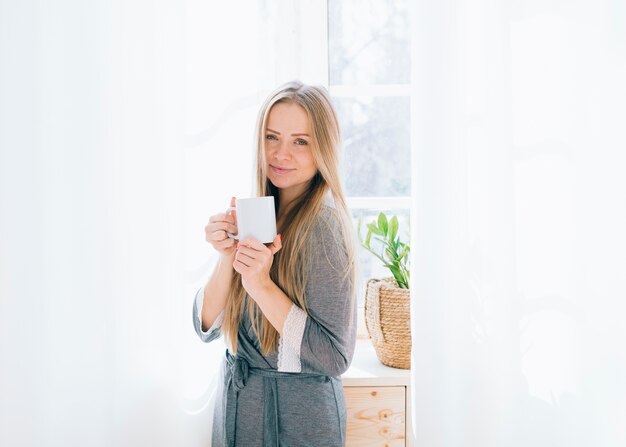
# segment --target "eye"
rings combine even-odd
[[[272,134],[267,134],[266,137],[267,140],[271,140],[273,141],[277,140],[277,139],[276,135]]]
[[[300,138],[296,140],[296,144],[299,145],[306,145],[309,143],[305,140]]]

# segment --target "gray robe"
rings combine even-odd
[[[310,242],[313,248],[313,257],[306,292],[308,315],[294,304],[285,323],[277,352],[264,356],[246,311],[238,333],[238,352],[236,358],[227,350],[223,363],[213,422],[213,446],[345,446],[346,408],[340,375],[349,367],[354,352],[356,336],[356,305],[352,305],[354,291],[349,276],[344,275],[347,258],[344,242],[341,238],[338,218],[328,205],[324,205],[313,226]],[[203,342],[210,342],[220,337],[221,314],[215,324],[205,332],[201,327],[200,314],[204,287],[197,292],[193,307],[194,329]]]

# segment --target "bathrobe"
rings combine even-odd
[[[354,353],[356,337],[356,306],[353,302],[354,289],[349,275],[345,275],[347,255],[336,212],[327,200],[314,222],[310,239],[312,260],[305,290],[307,313],[293,303],[285,322],[282,335],[279,339],[278,350],[266,356],[262,354],[259,341],[252,329],[250,320],[245,310],[238,333],[238,346],[236,356],[226,349],[222,365],[213,420],[213,446],[240,446],[244,447],[265,446],[345,446],[346,422],[346,408],[340,375],[348,369]],[[218,339],[223,318],[223,311],[218,317],[212,327],[203,332],[200,318],[204,293],[203,286],[197,291],[193,304],[193,319],[194,329],[202,341],[207,343]]]

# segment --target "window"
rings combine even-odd
[[[410,192],[411,188],[410,169],[411,62],[410,43],[411,36],[409,6],[406,0],[387,2],[376,0],[362,1],[328,0],[328,35],[329,91],[336,106],[342,128],[343,152],[342,174],[355,228],[360,214],[364,223],[372,221],[380,211],[398,216],[401,240],[409,243]],[[391,273],[370,253],[359,247],[360,277],[357,292],[357,300],[361,308],[364,303],[366,281],[370,278],[390,277]]]

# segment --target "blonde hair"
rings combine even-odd
[[[310,146],[318,171],[311,180],[306,191],[289,205],[282,225],[277,231],[283,235],[281,250],[275,254],[269,276],[295,304],[308,313],[305,294],[311,257],[309,242],[314,222],[319,218],[326,196],[330,191],[335,207],[330,209],[340,223],[341,233],[337,237],[344,242],[347,260],[346,265],[336,267],[343,268],[344,278],[351,280],[351,318],[345,324],[353,325],[356,265],[355,260],[355,236],[348,207],[344,195],[339,170],[340,131],[337,116],[325,87],[306,85],[298,81],[292,81],[279,87],[268,96],[261,108],[257,119],[256,152],[257,180],[257,196],[271,196],[275,198],[276,212],[279,213],[278,189],[268,179],[265,152],[265,138],[268,116],[273,106],[278,103],[296,104],[304,109],[311,125],[311,137]],[[234,272],[226,305],[223,331],[233,353],[237,351],[237,334],[243,317],[246,290],[242,287],[241,274]],[[255,333],[259,339],[264,356],[278,349],[278,332],[267,320],[253,300],[249,300],[247,310]]]

